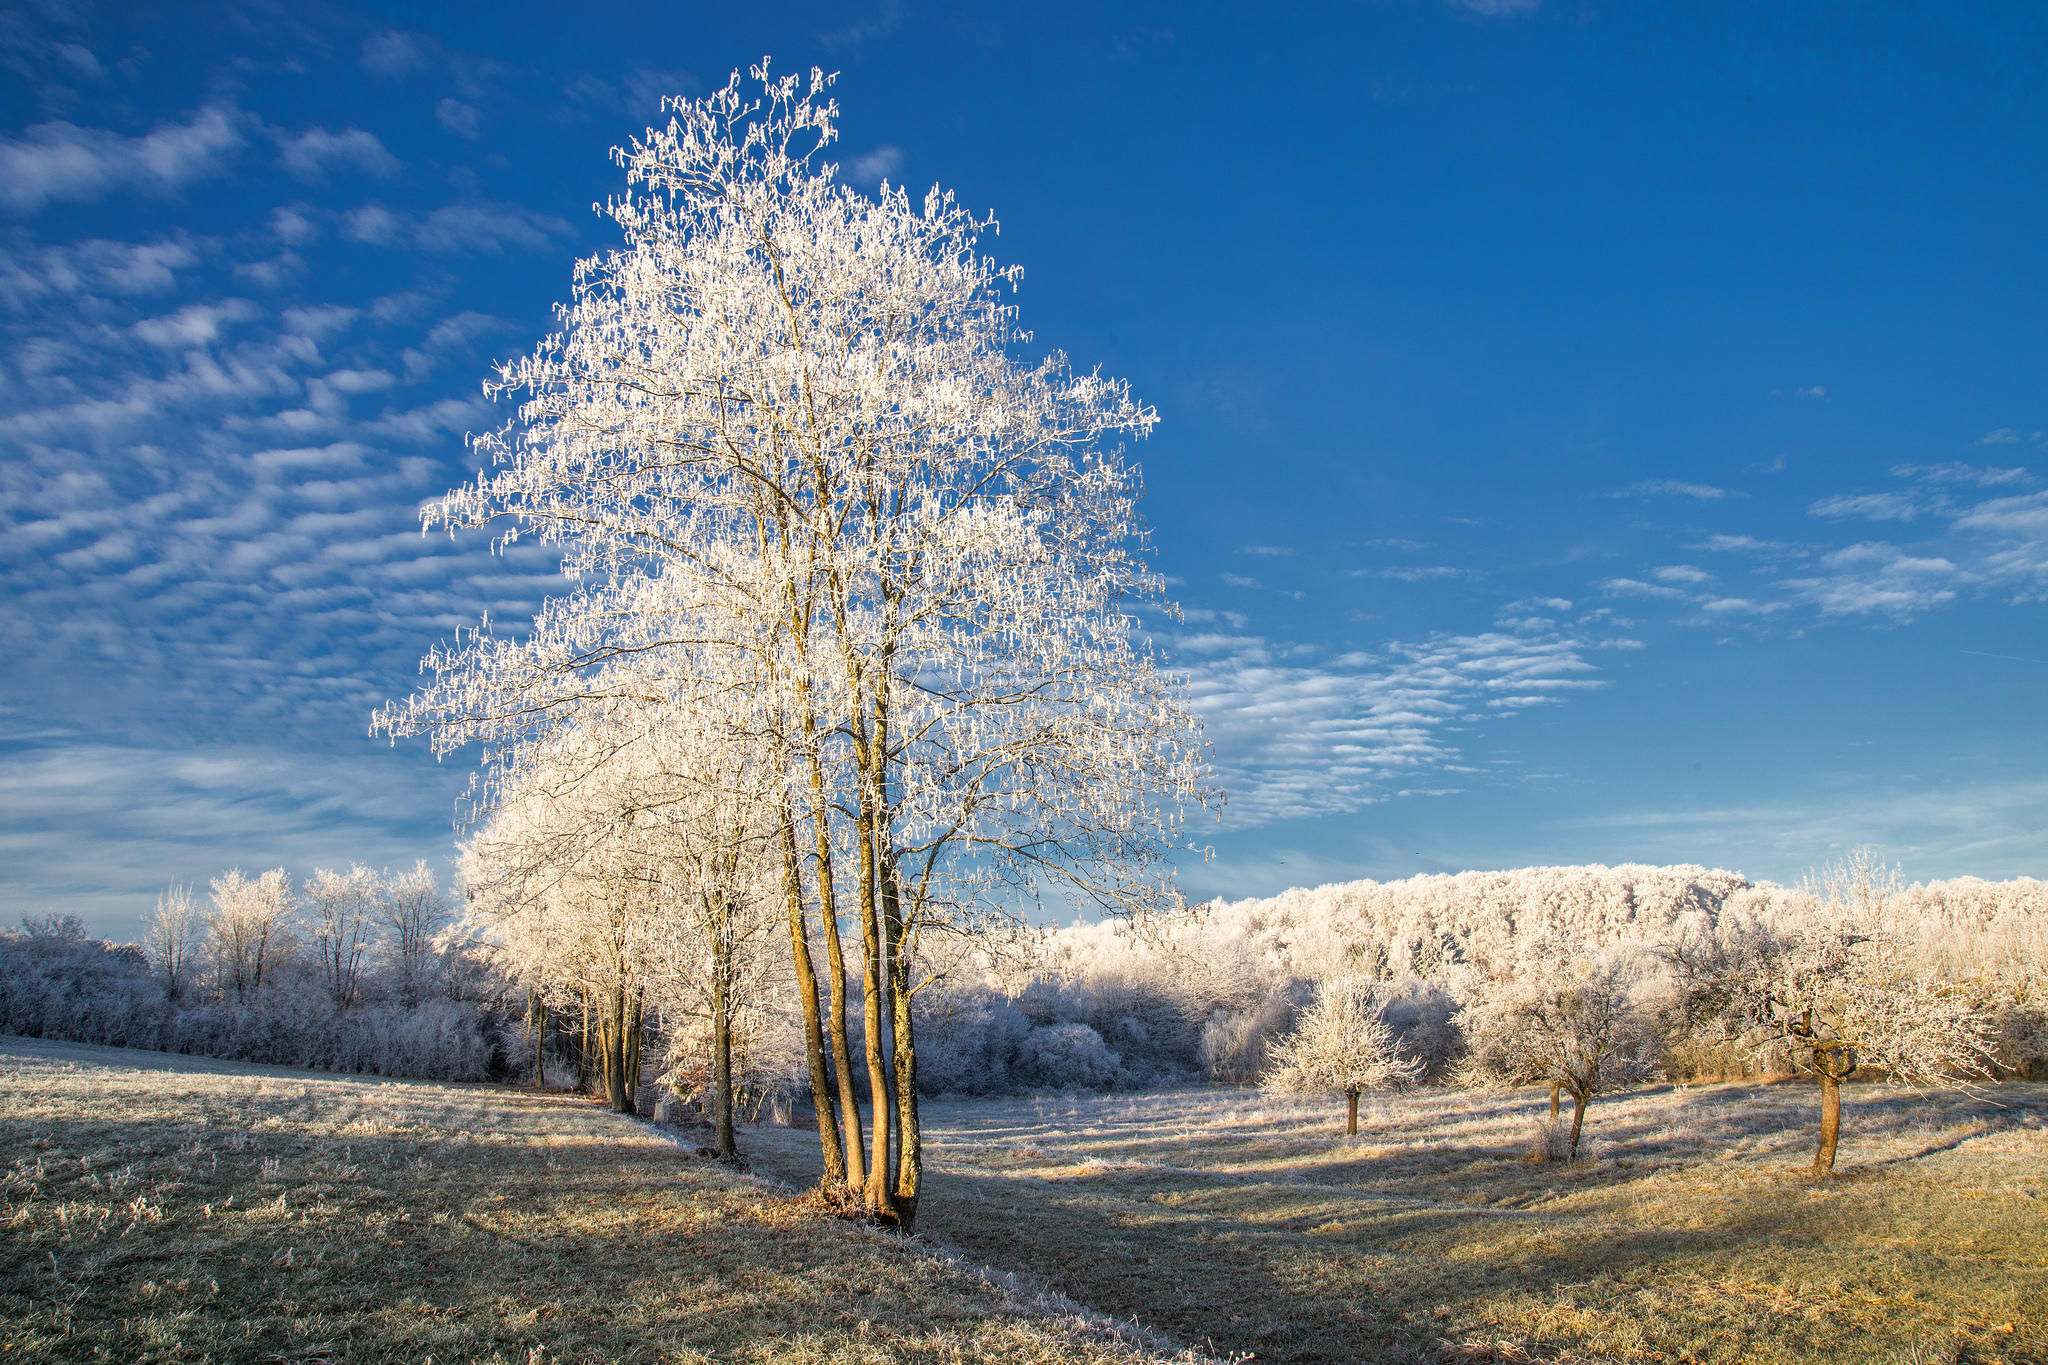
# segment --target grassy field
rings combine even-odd
[[[1804,1175],[1815,1098],[1798,1085],[1651,1090],[1595,1105],[1591,1159],[1564,1166],[1522,1160],[1537,1102],[1434,1091],[1367,1103],[1359,1140],[1339,1136],[1340,1110],[1215,1088],[1118,1097],[932,1103],[925,1112],[934,1147],[923,1227],[958,1258],[820,1215],[788,1191],[697,1160],[660,1132],[571,1098],[296,1072],[0,1038],[0,1360],[347,1362],[351,1361],[1130,1361],[1177,1348],[1264,1362],[1405,1361],[2048,1362],[2048,1086],[2006,1087],[1980,1097],[1851,1090],[1840,1178],[1819,1184]],[[814,1134],[762,1127],[744,1134],[757,1171],[798,1186],[815,1179]],[[1120,1331],[1057,1296],[1153,1330]]]
[[[329,1076],[0,1037],[0,1360],[330,1362],[766,1361],[1111,1362],[1137,1358],[1132,1342],[1020,1297],[900,1239],[817,1214],[780,1191],[695,1159],[651,1128],[579,1101],[497,1090]]]
[[[1499,1098],[1432,1091],[1367,1103],[1358,1140],[1343,1139],[1341,1104],[1272,1103],[1255,1092],[1208,1089],[1125,1097],[934,1103],[924,1112],[934,1152],[921,1227],[980,1261],[1017,1271],[1095,1308],[1131,1318],[1214,1354],[1277,1362],[1557,1360],[1752,1362],[2048,1362],[2048,1085],[2001,1087],[1979,1098],[1852,1087],[1845,1096],[1845,1138],[1837,1179],[1819,1184],[1806,1175],[1818,1102],[1810,1085],[1657,1088],[1595,1103],[1587,1126],[1595,1159],[1541,1166],[1522,1159],[1541,1094]],[[747,1135],[756,1165],[801,1183],[814,1177],[814,1134],[763,1129]]]

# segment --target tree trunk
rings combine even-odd
[[[893,1008],[893,1081],[895,1089],[897,1141],[894,1200],[900,1229],[907,1233],[913,1232],[921,1182],[921,1127],[916,1081],[916,1057],[914,1041],[912,964],[902,912],[900,887],[896,884],[893,855],[883,859],[884,924],[895,950],[891,960],[891,1001]]]
[[[625,1061],[625,991],[621,985],[613,989],[609,1003],[610,1017],[603,1021],[602,1038],[607,1103],[611,1108],[622,1113],[632,1112],[626,1088]]]
[[[1355,1088],[1346,1089],[1347,1107],[1347,1136],[1356,1136],[1358,1132],[1358,1119],[1359,1091]]]
[[[534,1037],[535,1042],[534,1059],[534,1087],[545,1088],[545,1055],[547,1016],[547,1007],[541,994],[536,990],[533,995]]]
[[[1574,1092],[1573,1096],[1574,1110],[1570,1138],[1569,1152],[1572,1159],[1576,1159],[1585,1113],[1591,1096],[1580,1092]]]
[[[820,1184],[828,1190],[843,1188],[846,1180],[846,1162],[827,1071],[818,997],[818,982],[808,942],[800,865],[794,833],[794,814],[790,811],[783,824],[782,837],[786,906],[799,999],[802,1009],[808,1074],[820,1140],[823,1169]]]
[[[590,1066],[592,1042],[592,1014],[589,991],[586,986],[579,991],[581,1003],[581,1028],[576,1059],[576,1087],[579,1093],[592,1093]]]
[[[713,1099],[714,1153],[721,1161],[734,1162],[738,1160],[733,1117],[734,1111],[730,1011],[732,989],[729,948],[720,933],[713,941],[714,994],[712,1004],[713,1048]]]
[[[874,745],[864,725],[856,725],[855,741],[861,776],[856,809],[860,883],[858,902],[863,938],[863,998],[866,1060],[872,1094],[872,1117],[865,1201],[868,1212],[887,1221],[894,1216],[891,1197],[891,1085],[885,1044],[889,1020],[884,1011],[883,994],[888,978],[888,945],[882,931],[877,892],[877,809],[879,794],[874,784]]]
[[[1832,1176],[1840,1132],[1841,1103],[1839,1078],[1824,1069],[1820,1075],[1822,1110],[1820,1140],[1812,1168],[1813,1176]]]
[[[637,1094],[641,1076],[644,1036],[644,988],[635,987],[626,1022],[626,1034],[627,1044],[624,1056],[624,1081],[627,1112],[635,1112],[637,1108]]]
[[[1560,1100],[1562,1083],[1554,1081],[1550,1085],[1549,1104],[1549,1113],[1551,1120],[1555,1121],[1558,1117],[1560,1112]]]
[[[821,762],[814,742],[810,754],[814,830],[821,925],[826,943],[829,1012],[826,1022],[838,1092],[838,1106],[844,1130],[845,1181],[848,1191],[862,1190],[867,1180],[860,1111],[846,1023],[846,961],[839,931],[836,887],[825,781]],[[808,687],[798,683],[808,718]]]

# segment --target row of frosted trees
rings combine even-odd
[[[245,1004],[262,999],[265,986],[310,981],[340,1012],[354,1009],[369,995],[411,1008],[432,991],[440,961],[432,940],[449,919],[449,904],[431,867],[423,860],[401,873],[354,865],[343,872],[321,867],[296,888],[282,867],[250,877],[237,867],[211,880],[205,902],[180,884],[164,892],[145,924],[142,946],[169,1000]]]
[[[31,916],[18,931],[0,930],[0,1030],[28,1035],[334,1070],[469,1081],[503,1076],[510,1070],[497,976],[450,926],[450,904],[432,868],[423,862],[405,871],[319,869],[296,885],[282,868],[251,876],[235,869],[214,878],[204,897],[175,886],[160,897],[139,944],[111,944],[90,937],[76,917]]]
[[[1119,382],[1072,369],[1060,354],[1029,363],[1009,294],[1019,275],[981,255],[982,222],[936,190],[917,203],[888,185],[871,198],[835,180],[829,77],[769,78],[749,97],[738,78],[704,100],[671,100],[669,124],[617,152],[628,188],[605,206],[625,245],[579,264],[559,330],[489,387],[520,402],[514,423],[478,443],[484,473],[428,510],[428,523],[535,539],[559,552],[572,587],[514,636],[484,626],[428,656],[429,683],[375,720],[386,734],[430,736],[438,752],[480,743],[479,824],[465,857],[478,923],[547,1013],[593,1013],[611,1101],[626,1107],[646,1012],[706,1030],[719,1147],[732,1152],[734,1022],[777,976],[796,1023],[829,1191],[908,1226],[920,1199],[918,996],[937,980],[943,938],[976,936],[1042,892],[1121,911],[1169,901],[1164,859],[1186,806],[1207,799],[1200,734],[1178,684],[1158,668],[1132,613],[1162,590],[1144,561],[1137,472],[1120,447],[1155,420]],[[761,952],[773,932],[784,968]]]
[[[1576,1153],[1588,1106],[1600,1092],[1647,1078],[1798,1073],[1816,1080],[1822,1104],[1816,1171],[1831,1171],[1840,1130],[1841,1086],[1854,1075],[1926,1087],[2048,1070],[2048,886],[2036,881],[1900,884],[1897,874],[1861,851],[1791,889],[1697,868],[1543,868],[1330,887],[1222,906],[1148,940],[1094,928],[1063,932],[1050,954],[1075,997],[1130,1001],[1154,990],[1185,1021],[1176,1031],[1185,1049],[1199,1028],[1201,1060],[1212,1076],[1349,1095],[1354,1120],[1359,1092],[1421,1078],[1548,1088],[1552,1119],[1568,1097],[1573,1114],[1555,1133],[1558,1156]]]

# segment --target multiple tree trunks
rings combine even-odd
[[[629,188],[607,206],[626,247],[582,263],[560,330],[501,373],[493,393],[533,395],[506,431],[478,439],[486,468],[425,513],[430,524],[501,527],[557,545],[579,592],[550,602],[523,643],[474,634],[429,658],[435,681],[376,721],[388,733],[431,734],[439,751],[484,741],[498,815],[467,857],[497,867],[492,913],[519,924],[535,975],[584,993],[583,1080],[599,1070],[609,1102],[629,1109],[637,1073],[643,982],[665,1015],[671,989],[708,1002],[718,1150],[733,1156],[735,978],[723,895],[745,904],[749,935],[786,918],[826,1177],[874,1218],[908,1228],[919,1204],[922,1160],[913,1011],[923,934],[974,929],[1001,881],[1063,876],[1107,908],[1154,907],[1169,894],[1165,857],[1184,802],[1208,803],[1208,765],[1184,684],[1162,672],[1140,642],[1128,605],[1164,593],[1145,561],[1137,473],[1120,448],[1157,421],[1120,380],[1016,355],[1016,275],[976,249],[989,225],[943,195],[918,206],[902,193],[850,194],[823,158],[837,118],[826,75],[771,79],[763,62],[758,98],[733,79],[617,153]],[[858,966],[865,1056],[851,1055],[846,981]],[[628,961],[665,936],[693,941],[661,962]],[[573,950],[557,950],[550,915],[583,925]],[[822,1012],[809,935],[811,913],[824,936]],[[859,932],[859,964],[846,962],[841,917]],[[865,1132],[857,1092],[863,1062],[871,1104]]]

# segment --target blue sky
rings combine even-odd
[[[1863,842],[1919,877],[2047,873],[2048,261],[2048,12],[2036,6],[1785,6],[1742,18],[1722,6],[1364,0],[1263,14],[1185,5],[969,7],[874,6],[9,6],[0,39],[0,914],[65,910],[126,935],[163,884],[242,867],[445,857],[465,771],[364,737],[369,709],[410,689],[423,651],[483,610],[514,618],[551,588],[547,560],[418,534],[416,508],[469,471],[462,435],[504,420],[478,394],[490,361],[527,350],[567,291],[571,261],[608,241],[590,206],[620,184],[606,150],[654,119],[662,94],[701,92],[755,59],[838,70],[845,174],[948,187],[1003,222],[995,253],[1025,266],[1024,319],[1041,341],[1128,379],[1163,417],[1141,454],[1159,559],[1188,615],[1163,641],[1203,704],[1232,801],[1188,889],[1241,896],[1326,880],[1543,862],[1698,861],[1780,879]]]

